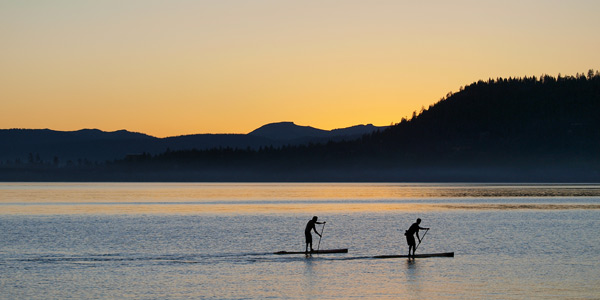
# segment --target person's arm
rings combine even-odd
[[[316,226],[313,226],[314,232],[321,237],[322,235],[316,230]],[[327,222],[314,222],[317,224],[324,224]]]
[[[317,235],[321,236],[321,235],[317,230],[315,226],[313,226],[313,230]],[[316,223],[319,224],[321,223]]]
[[[429,228],[419,227],[419,230],[429,230]],[[417,237],[419,240],[420,243],[421,241],[421,240],[418,234],[419,231],[415,232],[417,233]]]

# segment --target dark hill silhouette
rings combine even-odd
[[[371,141],[382,141],[384,152],[398,154],[402,157],[450,162],[454,160],[471,162],[532,163],[573,162],[577,160],[595,160],[600,144],[600,76],[563,77],[555,78],[546,75],[540,79],[533,78],[513,79],[499,79],[471,84],[458,93],[448,95],[439,102],[414,117],[409,121],[404,121],[379,134],[374,134]]]
[[[500,78],[475,82],[454,94],[450,93],[435,104],[385,130],[366,135],[356,141],[343,141],[255,150],[231,149],[217,149],[202,151],[186,151],[165,153],[133,164],[146,170],[184,168],[189,171],[184,177],[206,180],[342,181],[346,180],[369,181],[589,181],[600,181],[600,116],[600,74],[591,72],[587,76],[555,77],[548,76],[504,79]]]
[[[30,154],[46,162],[52,162],[56,159],[60,164],[64,164],[68,161],[84,161],[98,163],[122,158],[127,155],[147,153],[152,155],[161,153],[166,151],[189,150],[193,149],[202,150],[214,148],[227,148],[258,149],[262,147],[277,147],[307,143],[326,142],[330,140],[353,139],[360,137],[360,133],[368,133],[385,127],[366,126],[360,125],[349,128],[330,131],[322,130],[306,126],[299,126],[290,122],[289,126],[277,124],[267,124],[249,134],[200,134],[158,138],[144,134],[122,130],[111,132],[106,132],[95,129],[86,129],[75,131],[57,131],[46,129],[12,129],[0,130],[0,163],[11,161],[30,162]],[[261,134],[262,130],[267,130],[275,128],[278,134]],[[312,132],[320,132],[317,136]]]
[[[378,127],[371,124],[365,125],[358,125],[346,128],[336,129],[329,131],[307,126],[301,126],[297,125],[292,122],[281,122],[277,123],[271,123],[263,126],[249,133],[250,136],[258,136],[278,141],[285,141],[290,142],[293,144],[301,144],[311,142],[326,142],[332,140],[336,141],[345,140],[350,140],[359,138],[363,135],[372,133],[379,130],[383,130],[389,126]]]
[[[291,122],[282,122],[278,123],[273,123],[265,125],[247,134],[253,136],[259,136],[275,140],[292,140],[309,137],[314,138],[323,138],[328,137],[329,131],[318,129],[308,126],[299,126]]]
[[[365,125],[356,125],[351,127],[338,129],[334,129],[331,131],[331,135],[334,136],[360,136],[383,130],[389,127],[390,126],[375,126],[372,124],[369,124]]]
[[[46,129],[35,130],[31,129],[11,129],[7,130],[0,130],[0,142],[3,146],[0,150],[0,161],[18,161],[27,162],[31,153],[45,161],[52,161],[56,159],[65,163],[69,160],[75,161],[79,160],[92,161],[103,161],[123,156],[128,153],[135,152],[148,148],[152,149],[155,138],[144,134],[125,131],[105,132],[95,129],[84,129],[76,131],[57,131]]]
[[[10,180],[29,178],[36,174],[38,180],[50,174],[55,178],[98,180],[187,181],[495,181],[512,182],[525,181],[548,182],[600,182],[600,73],[589,71],[587,76],[503,78],[475,82],[454,94],[450,93],[433,105],[389,128],[364,135],[356,140],[331,140],[321,143],[296,144],[288,143],[255,148],[222,147],[209,149],[171,150],[155,155],[146,154],[132,159],[128,158],[87,170],[77,169],[75,178],[72,169],[62,171],[12,172]],[[288,122],[260,128],[255,133],[262,134],[261,138],[281,136],[278,130],[286,127],[318,133],[310,128],[299,128]]]

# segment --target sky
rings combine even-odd
[[[0,0],[0,128],[46,128],[64,131],[94,128],[106,131],[128,130],[160,137],[205,133],[247,133],[267,123],[286,121],[328,130],[361,124],[390,125],[437,102],[448,93],[481,79],[549,75],[572,75],[600,69],[600,0],[543,1],[521,0],[490,1],[314,0],[177,0],[165,1],[143,0],[94,1],[78,0],[14,1]]]

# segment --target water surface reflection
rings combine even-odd
[[[392,183],[0,183],[0,214],[211,214],[299,213],[328,212],[430,211],[441,210],[508,210],[515,209],[546,210],[579,209],[600,209],[600,185],[582,184],[565,185],[465,184],[414,184]]]

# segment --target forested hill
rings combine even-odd
[[[457,93],[447,95],[435,104],[384,130],[365,135],[357,140],[253,149],[223,148],[203,150],[170,151],[160,154],[120,160],[89,170],[76,170],[76,180],[197,181],[450,181],[555,182],[600,182],[600,73],[591,71],[585,76],[554,77],[548,76],[504,79],[500,78],[476,82],[460,89]],[[74,174],[67,169],[51,172],[45,171],[39,173],[52,174],[53,179],[72,180]]]
[[[449,94],[437,103],[383,131],[374,133],[354,142],[342,142],[319,145],[267,149],[254,153],[247,153],[243,151],[191,153],[178,153],[157,157],[156,160],[168,161],[182,155],[197,161],[205,161],[204,165],[231,167],[230,162],[235,162],[237,170],[247,165],[248,169],[259,168],[283,175],[296,172],[311,180],[311,174],[319,173],[317,178],[328,177],[343,180],[344,176],[359,180],[491,180],[518,181],[527,180],[558,181],[599,180],[600,154],[600,74],[591,72],[587,76],[555,77],[498,78],[472,83],[454,94]]]
[[[413,116],[411,120],[405,120],[387,130],[362,141],[370,146],[377,145],[377,151],[408,161],[414,159],[420,164],[430,161],[449,163],[471,163],[550,164],[557,162],[569,164],[584,162],[597,163],[600,157],[600,74],[590,72],[588,76],[527,78],[497,79],[473,83],[455,94],[450,94],[434,105]]]

